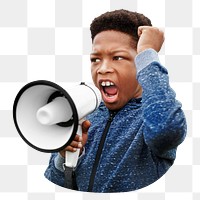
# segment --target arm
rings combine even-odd
[[[145,142],[156,155],[163,157],[167,151],[177,147],[184,139],[186,134],[186,122],[184,114],[181,108],[181,104],[175,98],[175,92],[171,88],[169,84],[168,72],[160,63],[158,57],[157,51],[159,51],[161,47],[164,40],[164,35],[157,30],[159,29],[144,27],[140,31],[140,38],[138,44],[139,53],[136,57],[135,61],[137,69],[137,78],[139,82],[143,89],[143,93],[142,97],[143,101],[144,134]],[[145,30],[144,35],[142,33],[143,30]],[[158,38],[154,40],[150,38]],[[154,35],[158,35],[157,37]]]
[[[160,65],[157,54],[153,49],[148,49],[137,56],[136,61],[137,65],[140,70],[137,76],[139,82],[143,89],[143,93],[142,97],[143,101],[143,106],[144,130],[144,136],[146,144],[155,152],[158,154],[162,154],[166,151],[176,147],[184,140],[186,132],[186,123],[183,111],[181,109],[181,105],[175,98],[175,93],[169,85],[169,81],[167,71],[165,68]],[[146,57],[147,66],[143,69],[144,60],[142,57]],[[143,61],[143,63],[139,62]]]

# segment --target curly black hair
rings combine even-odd
[[[107,12],[95,18],[92,22],[90,26],[90,27],[92,42],[97,34],[103,31],[110,30],[120,31],[129,35],[133,38],[135,44],[136,42],[137,44],[139,37],[138,39],[138,35],[137,31],[139,26],[152,26],[150,19],[145,16],[142,14],[122,9],[121,9],[119,10],[118,10]]]

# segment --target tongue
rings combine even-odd
[[[113,95],[117,94],[117,90],[116,86],[106,86],[105,88],[104,86],[104,91],[109,95]]]

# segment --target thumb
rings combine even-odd
[[[88,138],[88,131],[91,125],[90,121],[88,120],[87,120],[83,122],[82,125],[82,141],[83,147],[86,143]]]
[[[140,37],[147,26],[139,26],[138,29],[138,36]]]
[[[89,120],[87,120],[83,122],[82,125],[82,132],[83,134],[87,134],[88,131],[91,124]]]

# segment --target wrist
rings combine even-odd
[[[148,48],[150,49],[147,49],[139,53],[135,58],[135,64],[137,69],[137,73],[138,73],[143,69],[153,62],[159,62],[159,59],[158,54],[154,49]]]

